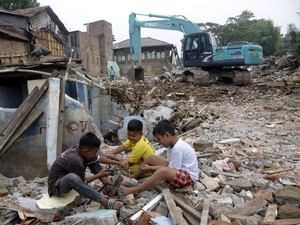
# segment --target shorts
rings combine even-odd
[[[176,175],[173,181],[167,184],[172,188],[178,188],[188,186],[193,184],[194,183],[190,176],[186,171],[180,170],[176,170]]]

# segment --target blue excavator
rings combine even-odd
[[[250,72],[244,66],[258,65],[263,63],[263,56],[262,47],[246,41],[238,41],[229,43],[225,46],[218,46],[214,36],[211,33],[205,32],[195,23],[188,20],[183,16],[168,16],[153,14],[141,14],[131,13],[129,17],[130,52],[134,55],[133,60],[135,64],[141,66],[141,28],[146,28],[179,31],[184,34],[181,51],[183,67],[186,68],[183,73],[187,77],[187,81],[190,81],[200,85],[208,85],[211,77],[230,79],[237,85],[247,85],[251,83]],[[141,21],[137,20],[137,15],[141,15],[160,19],[156,20]]]

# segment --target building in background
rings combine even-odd
[[[158,75],[163,73],[164,68],[168,66],[171,52],[174,46],[172,44],[162,41],[148,37],[141,39],[141,47],[142,45],[141,54],[141,63],[144,68],[144,75],[149,76]],[[121,75],[126,75],[127,73],[133,65],[133,61],[130,59],[134,56],[130,52],[130,43],[129,39],[128,39],[121,42],[114,44],[114,59],[118,64],[121,71]]]

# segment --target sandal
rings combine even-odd
[[[109,196],[110,197],[114,196],[117,192],[123,180],[123,176],[122,178],[120,171],[118,174],[117,172],[117,175],[113,177],[112,182],[111,184],[106,184],[102,187],[101,187],[99,191],[101,192],[102,190],[102,193]]]
[[[112,180],[112,187],[108,194],[109,198],[110,197],[114,196],[117,192],[123,180],[123,176],[121,176],[121,172],[120,171],[117,173],[118,174],[114,176]]]
[[[102,192],[104,195],[108,195],[112,188],[112,184],[106,183],[108,184],[106,184],[98,190],[98,192]]]

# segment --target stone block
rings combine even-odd
[[[67,225],[71,225],[77,223],[75,224],[86,225],[94,224],[101,225],[116,224],[118,223],[118,219],[116,215],[116,210],[115,210],[102,209],[98,210],[90,212],[85,212],[77,214],[71,216],[67,216],[65,219]]]
[[[58,197],[54,196],[50,197],[48,193],[44,194],[42,198],[36,201],[36,203],[37,209],[35,213],[35,217],[43,222],[53,222],[58,220],[68,215],[74,206],[80,203],[81,199],[80,195],[75,191],[73,190],[68,193],[62,197]]]

